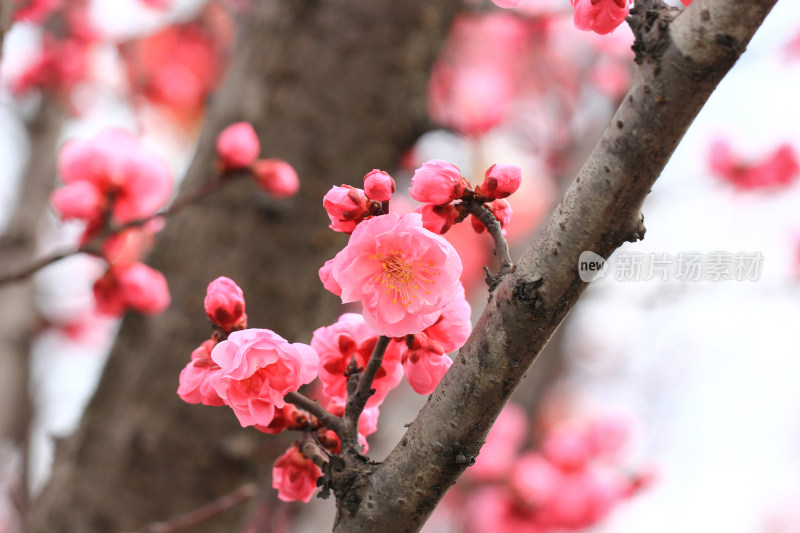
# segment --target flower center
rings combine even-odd
[[[381,286],[386,288],[386,294],[393,294],[393,304],[399,303],[404,306],[408,305],[412,300],[418,298],[417,294],[421,289],[426,295],[431,293],[425,286],[436,283],[435,279],[440,273],[433,268],[433,262],[424,263],[420,262],[409,262],[403,256],[402,251],[393,250],[388,254],[375,254],[370,257],[381,262],[381,273],[377,276],[376,280]]]

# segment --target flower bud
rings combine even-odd
[[[517,190],[521,183],[521,168],[513,165],[495,164],[488,169],[485,175],[484,181],[480,188],[481,193],[489,198],[496,199],[506,198]]]
[[[226,169],[236,169],[248,167],[256,161],[260,151],[260,142],[251,124],[244,122],[240,122],[231,125],[226,128],[219,134],[216,144],[217,152],[222,163]]]
[[[260,187],[276,197],[281,198],[292,196],[298,192],[300,186],[298,177],[296,172],[291,165],[279,159],[271,158],[273,159],[262,159],[258,160],[253,164],[252,171],[257,183]]]
[[[423,227],[428,230],[438,234],[444,234],[451,228],[459,214],[456,208],[452,204],[438,205],[425,204],[414,211],[422,214],[422,219]]]
[[[232,280],[226,277],[220,277],[209,284],[204,302],[205,311],[210,320],[226,331],[230,331],[238,327],[242,327],[246,324],[245,302],[241,288]]]
[[[447,162],[440,160],[429,160],[416,170],[412,180],[412,184],[409,192],[414,199],[420,202],[436,205],[448,204],[462,195],[465,187],[465,181],[458,168]]]
[[[368,199],[365,195],[363,190],[346,185],[335,186],[324,196],[323,205],[331,221],[330,228],[336,231],[350,234],[354,230],[356,226],[368,213]]]
[[[370,199],[375,201],[384,202],[389,201],[396,188],[395,182],[391,176],[387,173],[378,169],[374,169],[364,177],[364,188],[366,196]]]

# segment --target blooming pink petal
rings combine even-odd
[[[102,192],[90,181],[75,181],[53,191],[51,198],[51,205],[60,215],[62,220],[77,219],[89,220],[102,216],[106,203],[106,199]]]
[[[438,321],[423,331],[431,339],[440,343],[445,353],[449,353],[461,348],[468,338],[472,330],[471,315],[471,307],[466,299],[464,289],[462,285],[456,298],[444,308]]]
[[[310,346],[298,343],[291,344],[272,331],[263,329],[247,329],[232,332],[228,338],[215,346],[211,355],[212,360],[220,366],[220,376],[214,385],[219,395],[233,410],[243,427],[250,425],[268,426],[274,417],[275,409],[285,406],[284,396],[289,392],[296,391],[304,384],[310,383],[317,375],[318,355]]]
[[[207,340],[199,347],[193,351],[191,360],[181,372],[179,378],[179,385],[177,393],[186,403],[218,406],[225,405],[212,385],[219,372],[219,367],[211,360],[210,356],[215,341]]]
[[[415,212],[401,216],[391,213],[364,221],[356,227],[347,246],[334,258],[331,275],[341,288],[343,302],[362,301],[364,321],[378,334],[397,337],[420,332],[438,319],[442,309],[458,295],[459,286],[458,281],[462,268],[460,259],[454,249],[445,239],[423,228],[421,216]]]
[[[309,502],[316,488],[317,479],[322,475],[321,470],[309,459],[304,456],[296,446],[292,446],[280,457],[274,462],[272,478],[272,487],[278,490],[278,498],[283,501],[298,501]]]
[[[219,134],[216,144],[217,152],[222,163],[226,168],[233,169],[244,168],[253,164],[256,160],[260,152],[260,142],[256,133],[251,124],[244,122],[240,122],[231,125],[226,128]]]
[[[319,354],[319,377],[323,385],[323,395],[344,405],[347,398],[346,388],[348,379],[345,375],[347,367],[354,361],[359,370],[363,370],[371,357],[378,335],[365,324],[363,317],[358,314],[348,313],[342,315],[334,325],[315,329],[310,346]],[[374,393],[367,402],[368,407],[377,406],[383,401],[389,392],[399,384],[403,375],[403,369],[399,359],[387,350],[373,383]]]
[[[452,360],[448,356],[443,354],[439,355],[427,352],[414,362],[409,356],[403,366],[406,374],[406,378],[413,390],[419,394],[431,394],[452,364]]]
[[[368,216],[368,199],[365,195],[363,190],[346,185],[335,186],[323,197],[323,205],[331,222],[329,227],[335,231],[346,233],[352,233],[358,223]]]

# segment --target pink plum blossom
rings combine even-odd
[[[50,200],[52,206],[60,215],[63,220],[78,219],[95,219],[102,216],[107,204],[107,199],[99,188],[90,182],[86,181],[77,181],[56,189],[53,193]]]
[[[436,205],[447,204],[460,197],[465,188],[466,183],[457,167],[445,161],[439,160],[429,160],[416,170],[412,178],[412,184],[409,190],[411,197],[420,202]]]
[[[179,386],[177,392],[181,399],[188,403],[218,406],[224,405],[223,401],[216,392],[213,386],[213,381],[219,373],[219,366],[209,357],[215,344],[214,340],[207,340],[192,352],[191,360],[181,372],[179,378]]]
[[[109,202],[112,216],[119,223],[125,223],[152,215],[166,204],[171,193],[173,181],[171,171],[161,159],[129,132],[117,129],[105,129],[90,140],[73,140],[66,143],[60,151],[58,164],[60,174],[70,193],[55,191],[52,201],[63,216],[69,213],[68,199],[81,204],[89,203],[102,208]],[[102,226],[103,210],[95,209],[84,209],[89,226]],[[81,187],[92,199],[78,200],[72,192],[75,187]],[[96,197],[99,193],[103,200],[98,202]],[[73,209],[71,215],[77,215]]]
[[[260,431],[269,434],[278,434],[284,430],[296,425],[296,420],[300,415],[301,411],[292,404],[287,403],[282,408],[275,407],[274,416],[269,425],[265,426],[255,425],[254,427]]]
[[[103,276],[96,281],[93,287],[97,312],[105,315],[118,316],[130,309],[147,314],[157,314],[161,312],[169,305],[170,297],[166,280],[162,273],[139,262],[110,268]]]
[[[216,143],[216,147],[218,155],[223,166],[227,169],[236,169],[250,167],[256,160],[260,152],[260,142],[256,133],[251,124],[246,122],[238,122],[227,127],[218,135]]]
[[[629,13],[632,1],[628,0],[571,0],[575,9],[574,14],[574,23],[577,28],[588,31],[593,31],[599,34],[607,34],[611,32],[624,22]]]
[[[459,283],[458,295],[444,308],[440,317],[435,323],[423,331],[431,339],[437,341],[441,346],[445,353],[449,353],[461,348],[468,338],[472,330],[471,315],[471,308],[466,298],[464,287]]]
[[[458,280],[462,270],[461,262],[454,248],[445,239],[423,228],[420,214],[412,213],[401,216],[392,213],[366,220],[355,228],[347,246],[334,258],[330,274],[342,290],[341,298],[344,303],[361,301],[365,323],[380,335],[399,337],[419,332],[437,321],[443,308],[458,296],[459,286]]]
[[[521,171],[520,167],[514,165],[494,164],[486,171],[484,180],[480,188],[482,194],[490,199],[499,199],[508,197],[520,187],[521,181]]]
[[[326,261],[319,271],[319,276],[324,288],[337,296],[341,296],[342,291],[332,274],[333,264],[333,259]]]
[[[306,458],[294,444],[280,457],[274,462],[272,478],[272,487],[278,490],[278,498],[283,501],[298,501],[309,502],[316,488],[317,479],[322,475],[321,471],[311,460]]]
[[[284,396],[289,392],[296,391],[304,384],[310,383],[317,375],[318,355],[310,346],[298,343],[291,344],[274,332],[264,329],[246,329],[232,332],[227,339],[216,345],[211,354],[213,361],[220,366],[220,376],[214,383],[215,389],[226,404],[232,408],[242,427],[253,425],[268,426],[274,418],[275,409],[285,406]]]
[[[361,315],[347,312],[341,316],[335,324],[315,330],[310,345],[319,354],[319,378],[323,385],[322,393],[327,397],[343,405],[347,398],[347,368],[354,360],[358,371],[363,371],[372,354],[377,341],[377,334],[367,325]],[[373,382],[373,387],[376,391],[367,402],[367,407],[373,407],[382,403],[389,391],[396,387],[402,379],[403,369],[399,359],[387,350]]]
[[[299,179],[297,174],[293,167],[288,163],[280,159],[272,158],[258,160],[253,164],[252,171],[258,185],[267,192],[278,198],[283,198],[292,196],[298,192],[300,185]]]
[[[403,365],[408,383],[419,394],[431,394],[452,364],[452,360],[445,354],[427,350],[426,349],[423,356],[419,351],[409,350],[408,355]],[[419,334],[414,337],[419,337]]]
[[[348,185],[335,186],[323,197],[323,205],[328,215],[331,222],[329,227],[335,231],[351,234],[355,228],[364,218],[369,216],[368,199],[362,189],[355,188]]]
[[[454,225],[459,214],[454,205],[450,204],[438,205],[424,204],[414,211],[420,213],[422,217],[423,227],[434,233],[440,234],[444,234]]]
[[[234,281],[223,276],[216,279],[209,284],[204,301],[205,310],[209,319],[227,332],[246,324],[245,302],[242,289]]]
[[[396,188],[395,180],[387,173],[378,169],[374,169],[364,177],[364,189],[366,196],[372,200],[383,202],[389,201]]]

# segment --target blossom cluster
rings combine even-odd
[[[158,218],[152,218],[146,223],[137,223],[153,216],[166,205],[172,192],[173,182],[171,170],[158,156],[130,132],[119,129],[106,129],[90,139],[68,141],[61,149],[58,160],[59,173],[65,185],[53,191],[50,204],[63,220],[77,220],[85,222],[85,229],[81,238],[81,245],[85,245],[97,237],[105,237],[99,253],[108,264],[106,272],[93,284],[98,313],[117,316],[129,308],[145,313],[161,313],[170,302],[166,280],[160,272],[140,262],[141,258],[150,246],[154,234],[163,226]],[[106,236],[102,234],[111,228],[123,228]]]
[[[785,143],[781,144],[760,161],[754,162],[749,161],[735,153],[729,142],[719,139],[711,144],[709,151],[709,167],[712,173],[740,190],[749,190],[787,186],[794,182],[800,175],[800,160],[795,149],[791,144]]]
[[[548,430],[535,449],[520,452],[529,437],[527,417],[522,407],[510,403],[501,413],[475,463],[445,500],[445,506],[464,508],[467,513],[460,514],[461,526],[468,533],[490,530],[505,533],[520,531],[544,532],[583,529],[596,525],[620,503],[636,494],[652,481],[652,473],[647,469],[628,469],[622,466],[631,435],[631,419],[615,414],[600,414],[585,420],[562,420]]]

